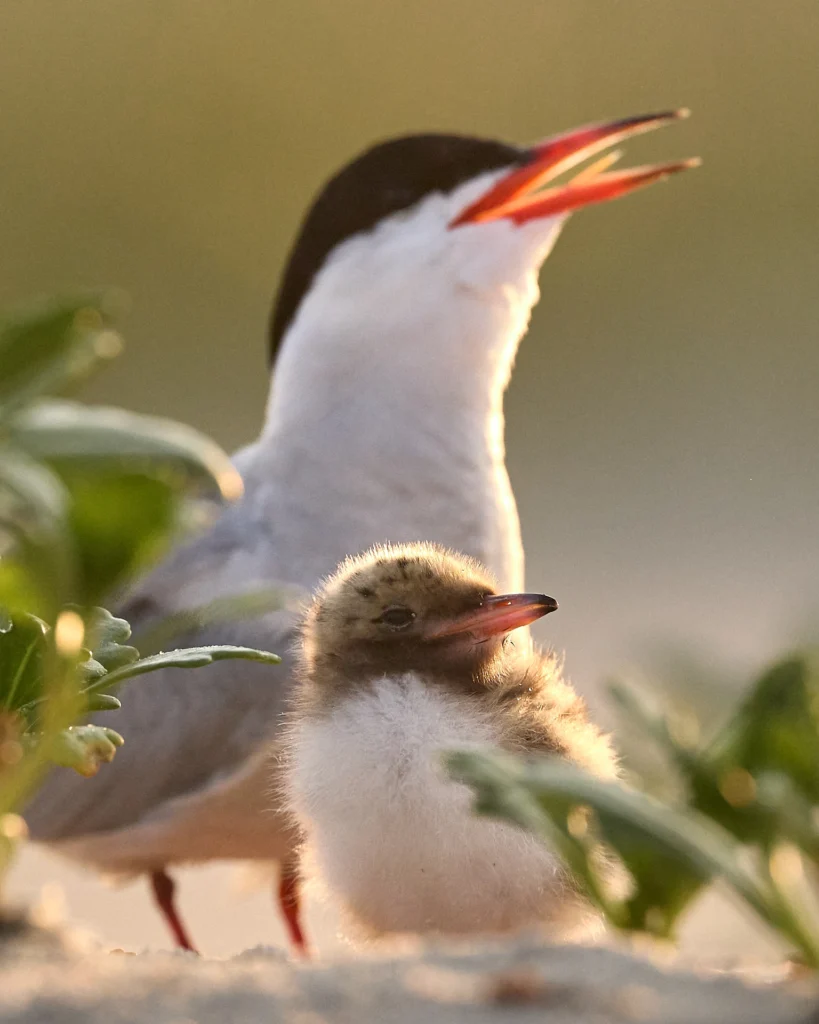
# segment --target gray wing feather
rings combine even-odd
[[[91,779],[83,779],[68,769],[54,769],[24,812],[33,839],[47,842],[130,826],[167,801],[199,789],[238,768],[244,760],[273,735],[286,707],[291,681],[291,650],[298,614],[293,605],[249,621],[212,626],[179,637],[174,647],[221,643],[238,644],[271,650],[284,658],[282,665],[265,665],[244,661],[223,661],[198,669],[171,669],[136,678],[121,689],[122,707],[118,712],[94,716],[94,720],[115,727],[127,740],[112,762]],[[138,587],[120,609],[126,617],[133,614],[135,630],[162,615],[269,579],[271,555],[261,542],[249,545],[247,524],[237,537],[227,516],[210,533],[176,552]]]

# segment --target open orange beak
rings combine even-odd
[[[530,149],[530,160],[502,177],[482,196],[463,211],[450,223],[450,227],[507,219],[518,225],[536,219],[568,213],[584,206],[613,199],[686,169],[699,166],[699,158],[639,167],[617,172],[607,170],[620,156],[619,152],[611,153],[583,170],[564,185],[542,188],[551,180],[594,154],[627,139],[688,116],[688,109],[634,117],[609,123],[591,125],[550,138]]]
[[[558,608],[558,604],[553,598],[538,594],[513,594],[486,597],[479,608],[457,616],[444,622],[427,634],[427,639],[437,639],[459,635],[469,635],[477,642],[508,633],[515,629],[529,624]]]

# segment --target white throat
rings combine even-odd
[[[488,174],[448,195],[433,195],[408,213],[396,215],[339,246],[316,277],[289,330],[275,369],[265,428],[252,457],[268,492],[265,503],[273,516],[277,551],[293,553],[293,564],[277,567],[286,579],[311,585],[345,556],[380,542],[435,541],[476,557],[496,574],[503,589],[523,587],[523,557],[517,513],[504,462],[503,396],[519,344],[538,296],[537,273],[559,231],[560,221],[541,221],[520,229],[506,222],[447,230],[449,220],[496,177]],[[331,511],[332,531],[320,529]]]

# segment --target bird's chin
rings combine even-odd
[[[441,646],[436,653],[435,662],[439,665],[445,662],[452,672],[478,678],[486,672],[495,664],[503,649],[505,637],[501,635],[478,639],[469,634],[450,639],[447,644]]]
[[[505,635],[497,635],[479,639],[467,633],[419,644],[415,642],[405,647],[397,643],[389,649],[382,647],[375,651],[350,650],[339,658],[337,669],[341,678],[351,681],[386,675],[418,674],[449,678],[461,688],[471,686],[493,671],[507,644]]]

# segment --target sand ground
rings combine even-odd
[[[217,1024],[276,1024],[388,1024],[486,1022],[558,1024],[598,1024],[621,1021],[661,1024],[788,1024],[806,1020],[812,1005],[807,995],[759,974],[740,977],[659,969],[646,961],[604,949],[519,944],[490,947],[431,947],[398,959],[375,957],[306,966],[287,961],[280,950],[256,949],[226,961],[199,959],[189,954],[115,954],[73,947],[36,933],[29,937],[0,938],[0,1012],[3,1020],[23,1024]]]
[[[30,847],[14,869],[11,897],[35,906],[41,920],[61,918],[70,925],[0,941],[0,1020],[25,1024],[203,1024],[288,1021],[292,1024],[386,1024],[531,1021],[543,1024],[593,1024],[622,1021],[673,1024],[775,1024],[807,1020],[815,993],[786,978],[780,951],[755,930],[752,922],[717,893],[705,897],[687,922],[679,954],[663,953],[663,959],[609,948],[551,947],[532,942],[491,946],[417,946],[398,955],[382,949],[354,950],[337,938],[334,919],[320,907],[310,906],[309,924],[320,954],[309,966],[289,961],[269,898],[269,887],[240,890],[235,869],[219,866],[181,872],[180,896],[190,925],[205,954],[202,958],[166,952],[168,942],[140,883],[121,889],[105,889],[97,879]]]

